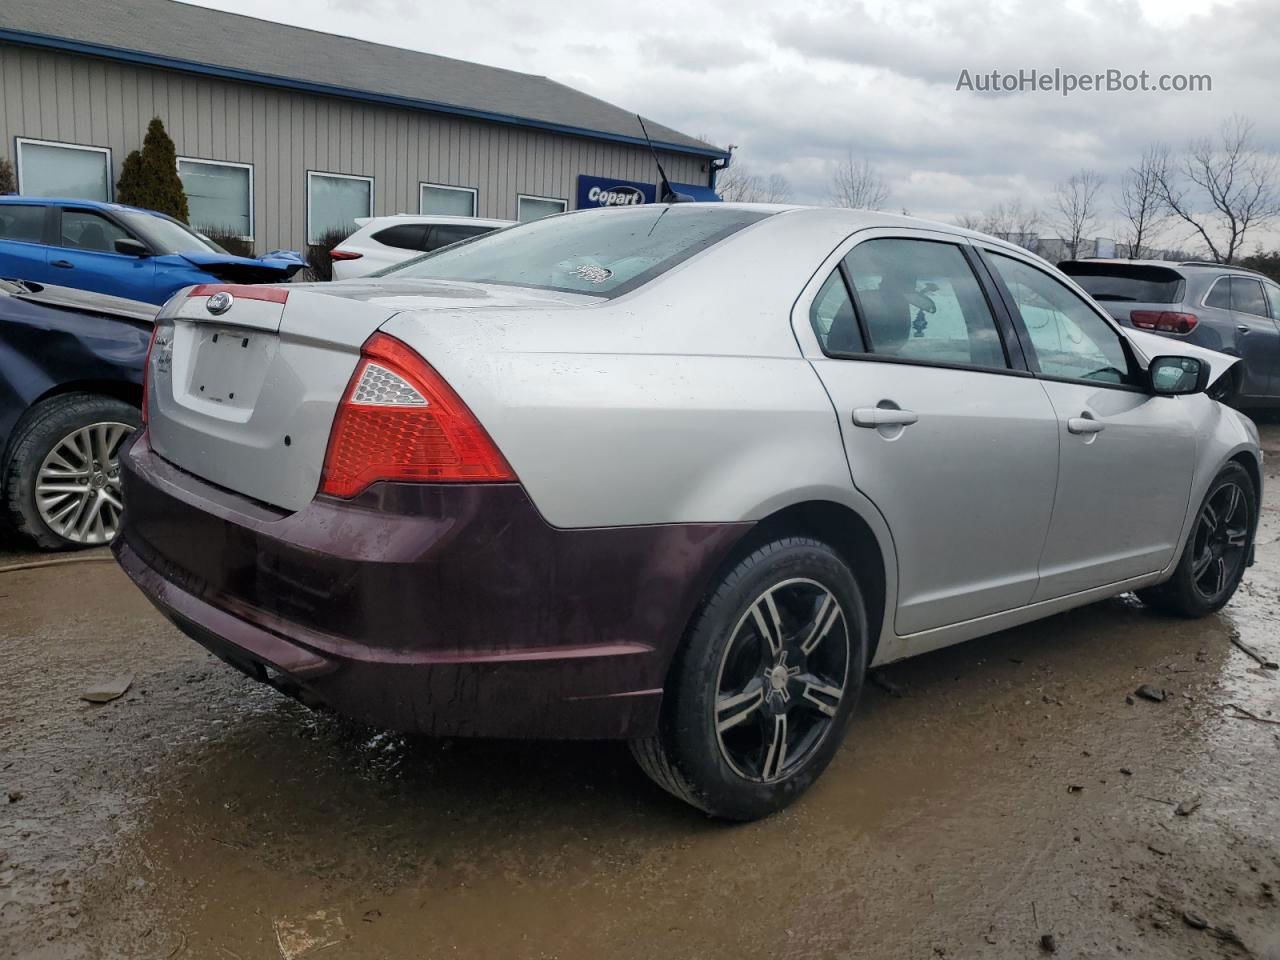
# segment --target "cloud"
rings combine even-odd
[[[322,29],[544,75],[720,144],[739,144],[737,156],[759,174],[780,173],[791,179],[797,201],[822,201],[833,165],[850,150],[873,161],[890,181],[893,207],[944,220],[1013,198],[1044,208],[1056,182],[1087,166],[1106,176],[1109,191],[1150,141],[1183,142],[1211,132],[1234,111],[1255,119],[1260,143],[1280,151],[1280,115],[1275,110],[1274,0],[1205,4],[1199,0],[1079,0],[1066,6],[1035,0],[809,0],[784,12],[763,0],[703,0],[694,11],[685,0],[655,0],[640,18],[623,0],[561,0],[553,6],[503,0],[426,7],[404,0],[230,0],[200,0],[207,5],[314,27],[316,7],[324,8]],[[1212,75],[1211,93],[985,94],[955,90],[959,72],[1056,68],[1079,73],[1109,69]]]

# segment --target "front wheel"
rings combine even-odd
[[[1256,525],[1257,498],[1252,479],[1247,470],[1236,463],[1230,463],[1222,470],[1210,486],[1173,576],[1164,584],[1138,592],[1139,598],[1149,605],[1164,612],[1191,618],[1204,616],[1220,609],[1231,599],[1241,580],[1247,564]]]
[[[809,538],[786,538],[763,546],[741,561],[714,586],[673,666],[665,694],[659,736],[631,743],[634,754],[646,773],[668,792],[712,815],[735,820],[754,820],[783,808],[808,788],[830,762],[840,743],[864,681],[868,631],[862,599],[852,573],[831,547]]]

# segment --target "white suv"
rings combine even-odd
[[[513,221],[454,216],[398,214],[389,216],[356,219],[358,229],[329,253],[333,263],[333,279],[340,280],[367,276],[426,252],[430,252],[450,244],[512,225]]]

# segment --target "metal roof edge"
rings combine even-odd
[[[0,40],[19,45],[77,53],[116,61],[170,69],[196,74],[329,96],[335,96],[410,109],[455,115],[502,124],[529,127],[559,134],[647,147],[649,143],[642,137],[637,137],[415,98],[363,90],[234,68],[10,28],[0,27]],[[727,151],[710,147],[704,148],[654,140],[653,147],[664,151],[724,160],[730,155]]]

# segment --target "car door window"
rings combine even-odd
[[[1280,287],[1268,283],[1263,285],[1270,305],[1271,315],[1275,319],[1280,320]]]
[[[810,321],[824,352],[835,355],[865,352],[865,346],[858,326],[854,308],[841,272],[834,269],[821,287],[810,308]]]
[[[132,239],[131,235],[124,229],[105,217],[92,211],[83,210],[63,209],[61,220],[61,246],[87,251],[115,253],[114,241],[121,239]]]
[[[909,360],[991,368],[1009,367],[996,323],[980,285],[962,251],[953,244],[915,239],[883,238],[866,241],[853,248],[844,261],[869,342],[868,351]]]
[[[1225,309],[1231,309],[1230,278],[1226,277],[1220,277],[1216,281],[1203,302],[1205,306],[1214,308]]]
[[[1263,317],[1267,317],[1267,306],[1261,283],[1255,279],[1237,276],[1230,278],[1231,300],[1231,310],[1238,312]]]
[[[1038,360],[1041,373],[1054,377],[1131,385],[1137,383],[1120,336],[1081,297],[1044,271],[1011,257],[990,253],[990,261],[1009,291],[1019,311]]]
[[[33,243],[42,243],[43,239],[46,207],[37,205],[13,204],[0,207],[0,239]]]

